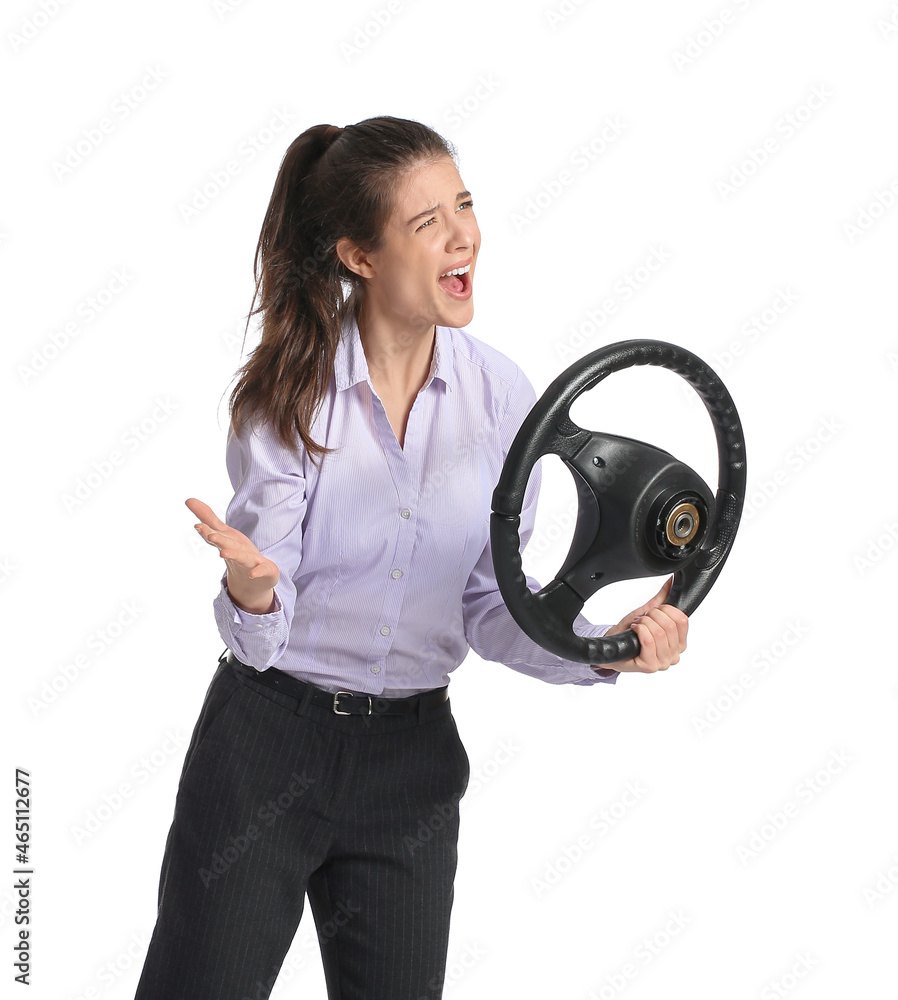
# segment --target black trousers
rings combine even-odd
[[[456,865],[460,802],[469,781],[470,765],[447,700],[433,709],[401,716],[342,716],[254,683],[254,668],[222,660],[210,685],[185,758],[161,871],[157,919],[135,1000],[266,1000],[296,932],[308,893],[321,950],[329,1000],[436,1000],[442,996]]]

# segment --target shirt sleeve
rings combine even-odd
[[[213,603],[216,622],[222,639],[240,661],[261,671],[273,665],[286,650],[296,599],[294,577],[302,559],[302,524],[307,505],[306,490],[298,453],[284,448],[267,425],[264,430],[252,426],[248,420],[238,436],[230,427],[226,450],[227,469],[235,493],[227,509],[225,523],[246,535],[261,552],[278,566],[281,575],[274,589],[275,610],[265,614],[254,614],[237,608],[231,599],[226,586],[227,572],[222,575],[219,592]]]
[[[466,584],[463,596],[463,612],[465,635],[470,647],[485,660],[498,661],[520,672],[552,684],[576,684],[615,683],[620,673],[612,668],[601,668],[601,674],[587,664],[563,658],[544,649],[524,632],[510,614],[499,590],[492,559],[491,543],[489,539]],[[500,427],[503,462],[523,421],[536,402],[535,390],[519,367],[517,380],[510,393],[510,400]],[[538,461],[533,467],[523,501],[519,531],[522,554],[533,531],[542,470]],[[573,623],[573,631],[580,636],[597,637],[604,635],[611,625],[594,625],[579,613]],[[542,585],[529,575],[525,577],[531,592],[539,591]]]

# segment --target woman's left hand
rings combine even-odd
[[[680,655],[686,648],[688,625],[688,616],[675,607],[664,603],[671,589],[673,577],[669,577],[655,596],[649,602],[632,612],[604,634],[610,635],[633,629],[640,641],[640,652],[637,657],[611,664],[590,665],[598,669],[610,669],[620,672],[654,672],[667,669],[670,665],[678,663]]]

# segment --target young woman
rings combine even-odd
[[[232,394],[226,465],[235,491],[223,522],[199,499],[187,500],[199,532],[227,564],[213,608],[226,651],[212,680],[185,759],[162,867],[157,920],[136,1000],[259,1000],[269,995],[309,897],[331,1000],[417,1000],[442,996],[457,857],[458,807],[469,780],[469,761],[451,713],[447,681],[470,649],[548,683],[614,683],[620,671],[666,670],[686,647],[687,617],[664,602],[670,585],[611,629],[577,618],[579,634],[598,635],[635,627],[643,645],[640,657],[605,669],[562,659],[537,646],[512,620],[497,589],[489,540],[490,498],[512,440],[537,396],[516,363],[463,329],[473,316],[472,289],[481,240],[471,198],[456,168],[454,146],[419,122],[378,116],[344,128],[320,125],[301,133],[284,155],[258,242],[255,271],[264,331]],[[538,464],[530,480],[521,519],[522,548],[532,533],[540,480]]]

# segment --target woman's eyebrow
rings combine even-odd
[[[418,220],[418,219],[430,214],[443,206],[441,202],[436,205],[426,209],[407,221],[407,225],[409,225]],[[465,198],[470,197],[471,193],[466,190],[457,194],[456,199],[457,201]]]

